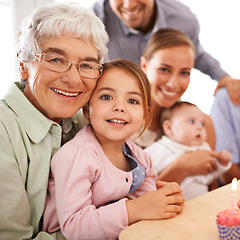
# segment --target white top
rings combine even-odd
[[[200,146],[187,146],[173,141],[164,135],[162,138],[155,142],[150,146],[143,150],[151,156],[154,165],[158,173],[164,169],[180,156],[188,152],[199,150],[211,150],[211,149],[207,142],[204,143]],[[231,166],[231,161],[227,166],[223,166],[216,160],[217,165],[218,169],[212,173],[205,175],[198,175],[186,177],[180,185],[184,196],[186,200],[189,200],[203,194],[208,192],[208,187],[211,182],[216,178],[220,176],[223,172],[227,171]]]

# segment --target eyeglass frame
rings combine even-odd
[[[63,71],[60,71],[54,70],[45,66],[42,61],[46,61],[47,62],[43,57],[49,53],[42,53],[40,54],[35,54],[33,55],[39,62],[42,66],[51,71],[61,73],[66,72],[71,69],[71,68],[73,64],[75,65],[78,71],[81,76],[93,79],[95,79],[99,78],[102,74],[103,70],[103,66],[101,64],[93,63],[97,65],[92,68],[97,69],[95,68],[99,67],[99,76],[97,77],[90,77],[87,75],[83,75],[82,72],[85,73],[85,72],[81,70],[80,66],[82,63],[86,63],[89,64],[89,61],[82,61],[76,64],[76,63],[60,54],[54,53],[52,53],[60,56],[67,60],[69,64],[68,65],[67,69]]]

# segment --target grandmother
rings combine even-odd
[[[19,74],[22,82],[14,82],[0,103],[0,197],[0,239],[8,240],[25,239],[64,239],[60,232],[50,235],[41,231],[41,218],[44,210],[48,181],[50,161],[53,154],[59,149],[62,144],[71,139],[84,123],[80,109],[87,103],[99,77],[102,72],[102,64],[107,56],[107,48],[108,36],[101,21],[89,10],[82,8],[75,4],[56,4],[38,8],[25,20],[22,28],[19,42],[17,46],[17,55],[19,62]]]

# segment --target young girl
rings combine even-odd
[[[184,200],[179,186],[175,183],[158,182],[158,191],[155,186],[156,173],[148,155],[128,138],[141,128],[145,129],[149,122],[150,97],[149,82],[143,71],[134,63],[124,60],[116,60],[103,65],[104,69],[103,74],[100,78],[88,104],[83,110],[90,123],[77,134],[75,138],[63,146],[54,156],[51,162],[51,175],[49,183],[49,189],[43,223],[44,229],[50,232],[61,229],[64,236],[68,239],[116,239],[123,228],[142,219],[160,219],[173,217],[182,210]]]

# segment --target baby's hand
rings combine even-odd
[[[220,164],[225,165],[223,166],[227,166],[230,161],[232,160],[232,156],[228,151],[224,150],[220,151],[220,154],[221,158],[219,160]]]
[[[232,160],[232,156],[228,151],[224,150],[223,150],[219,152],[212,151],[212,153],[211,153],[213,157],[215,157],[220,164],[224,166],[227,166],[230,161]]]

